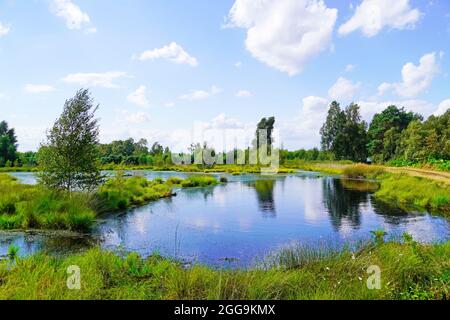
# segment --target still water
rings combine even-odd
[[[270,177],[254,175],[228,176],[230,182],[216,187],[178,190],[176,197],[160,200],[142,207],[102,217],[95,228],[93,236],[104,248],[114,250],[135,251],[145,256],[154,252],[188,261],[195,261],[216,265],[226,265],[247,266],[272,251],[293,243],[316,245],[329,242],[335,246],[368,238],[371,230],[384,229],[392,236],[398,236],[407,231],[418,241],[429,242],[448,240],[450,236],[450,220],[424,213],[408,212],[375,200],[371,192],[358,190],[358,182],[347,183],[339,179],[306,173],[299,174]],[[64,236],[62,240],[56,235],[46,235],[0,234],[0,255],[5,254],[10,244],[20,245],[22,255],[41,250],[51,251],[72,248],[76,249],[91,241]],[[167,178],[171,176],[187,177],[186,173],[140,171],[132,173],[144,175],[151,179],[158,177]],[[17,174],[23,182],[33,183],[32,174]]]

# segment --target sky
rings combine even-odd
[[[312,0],[127,0],[0,0],[0,120],[5,120],[17,131],[20,151],[37,150],[46,133],[61,112],[65,101],[82,88],[89,88],[96,103],[100,105],[97,115],[100,120],[100,140],[105,143],[116,139],[145,138],[151,143],[157,141],[181,152],[191,143],[206,140],[218,148],[226,148],[239,138],[253,134],[256,124],[262,117],[276,116],[276,141],[289,149],[318,147],[320,143],[319,129],[325,120],[329,103],[336,99],[344,107],[353,102],[360,104],[363,117],[366,121],[392,103],[426,116],[443,114],[450,106],[450,2],[446,0],[357,0],[352,1]],[[225,142],[210,132],[221,132],[232,137]]]

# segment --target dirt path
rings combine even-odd
[[[405,173],[414,176],[426,178],[442,182],[450,186],[450,173],[445,172],[435,171],[424,169],[415,168],[407,167],[386,167],[387,172],[398,173]]]

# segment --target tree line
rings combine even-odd
[[[380,113],[375,114],[369,125],[362,119],[359,106],[353,103],[343,109],[338,102],[333,101],[329,108],[327,118],[320,131],[321,137],[321,149],[316,148],[290,151],[280,148],[280,163],[297,160],[314,161],[337,160],[349,160],[360,162],[388,163],[402,165],[450,160],[450,110],[440,116],[430,116],[425,122],[421,115],[407,111],[394,105],[388,107]],[[136,141],[131,138],[126,140],[119,140],[104,144],[95,139],[95,154],[100,165],[140,165],[163,166],[172,164],[171,150],[155,141],[150,147],[148,141],[144,139]],[[46,144],[42,144],[38,152],[19,152],[15,130],[4,121],[0,123],[0,167],[15,167],[40,165],[46,154]],[[88,115],[83,113],[83,106],[90,106],[93,115],[96,109],[88,90],[80,90],[73,98],[66,101],[63,114],[52,129],[54,136],[58,134],[57,125],[61,131],[64,126],[69,126],[63,122],[74,121],[77,119],[69,119],[68,108],[72,106],[80,121],[89,121]],[[276,117],[262,118],[257,126],[252,146],[266,144],[271,147],[274,141],[272,136]],[[197,143],[189,146],[189,153],[193,158],[196,153],[206,151],[213,155],[219,154],[205,143]],[[258,130],[267,130],[268,135],[261,142]],[[67,139],[75,139],[77,133],[73,132]],[[250,147],[243,151],[247,156]],[[237,153],[238,149],[229,152]]]
[[[342,110],[338,102],[334,101],[330,106],[326,120],[320,131],[322,151],[332,153],[334,160],[349,160],[363,162],[409,164],[442,161],[450,161],[450,109],[440,116],[431,116],[426,120],[419,114],[407,111],[394,105],[389,106],[380,113],[375,114],[369,125],[361,118],[359,105],[353,103]]]

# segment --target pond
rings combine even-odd
[[[420,242],[435,242],[450,239],[450,221],[444,218],[417,212],[407,212],[376,200],[366,182],[346,181],[333,177],[324,177],[310,172],[272,177],[254,175],[228,176],[230,182],[216,187],[178,190],[176,197],[157,201],[142,207],[102,217],[92,234],[104,249],[134,251],[146,256],[154,252],[191,262],[198,262],[219,266],[248,266],[272,251],[294,243],[308,244],[312,246],[327,243],[337,246],[347,243],[353,243],[369,237],[372,230],[384,229],[392,236],[399,236],[406,231]],[[41,250],[54,251],[77,250],[84,245],[89,246],[91,241],[58,235],[46,235],[0,234],[0,255],[5,254],[12,242],[20,247],[23,255]],[[187,177],[187,173],[141,171],[131,173],[144,175],[151,179],[158,177],[167,178],[171,176]],[[17,177],[25,182],[32,183],[32,174],[21,174]]]

